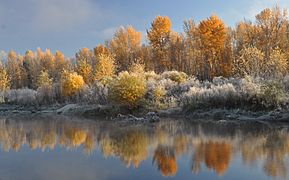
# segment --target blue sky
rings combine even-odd
[[[8,51],[12,49],[19,53],[23,53],[28,49],[34,50],[38,47],[44,48],[49,48],[53,51],[58,50],[62,51],[67,56],[72,56],[82,47],[94,48],[98,43],[102,43],[112,37],[114,31],[120,26],[131,25],[143,33],[144,36],[152,21],[156,15],[164,15],[169,16],[172,22],[173,30],[181,32],[184,19],[192,18],[197,22],[202,19],[206,18],[212,14],[216,14],[229,26],[234,26],[235,23],[243,19],[253,19],[256,14],[266,7],[272,7],[277,3],[283,8],[289,8],[289,0],[203,0],[199,1],[193,0],[145,0],[141,1],[135,0],[0,0],[0,50]]]

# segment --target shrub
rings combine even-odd
[[[138,75],[142,75],[142,77],[145,73],[145,69],[144,71],[145,67],[143,64],[137,63],[133,63],[129,68],[129,73]]]
[[[77,94],[83,88],[85,83],[84,82],[83,78],[75,72],[70,72],[64,71],[61,76],[61,87],[62,95],[66,96],[71,96]]]
[[[36,97],[37,93],[35,90],[25,88],[23,89],[16,89],[8,90],[5,94],[5,100],[6,102],[21,105],[33,105],[37,103],[36,101]]]
[[[160,75],[164,78],[166,78],[170,79],[175,82],[180,83],[181,83],[187,80],[188,76],[184,72],[172,71],[166,71]]]
[[[189,109],[192,108],[192,109],[208,107],[234,107],[238,101],[239,97],[239,95],[236,89],[235,88],[232,84],[226,84],[222,85],[212,85],[209,87],[191,87],[191,88],[188,92],[183,95],[182,102],[184,107]]]
[[[118,77],[117,77],[110,82],[109,89],[109,96],[112,101],[132,107],[136,105],[144,96],[146,91],[146,86],[145,79],[141,77],[134,75],[130,74],[127,72],[121,72]]]
[[[160,102],[160,99],[164,97],[166,93],[165,89],[163,87],[160,86],[156,87],[153,91],[153,96],[154,100],[158,102],[159,100]]]
[[[37,95],[36,97],[39,104],[49,104],[55,102],[56,99],[54,90],[52,86],[42,86],[37,89]]]
[[[147,81],[148,80],[159,80],[161,78],[159,74],[157,74],[153,71],[148,71],[144,73],[144,75]]]
[[[275,81],[271,81],[266,83],[262,86],[262,93],[261,98],[263,101],[262,100],[262,105],[267,108],[272,108],[277,107],[285,103],[286,97],[286,96],[283,90],[281,85],[277,82]]]
[[[286,92],[288,92],[289,90],[289,75],[286,75],[283,79],[282,83]]]
[[[256,104],[262,92],[261,91],[262,85],[259,80],[255,79],[254,79],[250,76],[246,76],[245,78],[241,79],[240,84],[240,92],[242,96],[243,101],[247,102],[251,104]]]
[[[83,102],[91,104],[106,104],[107,102],[108,90],[107,86],[99,82],[95,82],[93,85],[85,87],[81,93],[80,98],[82,99],[79,99]]]

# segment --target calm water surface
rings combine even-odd
[[[137,126],[128,126],[105,121],[58,117],[52,118],[0,118],[0,141],[1,145],[0,160],[0,180],[85,180],[136,179],[140,180],[169,179],[288,179],[289,162],[288,158],[289,150],[289,132],[286,126],[274,127],[257,123],[245,124],[201,122],[192,122],[177,120],[164,120],[153,125]]]

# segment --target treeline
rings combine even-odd
[[[139,65],[144,67],[146,71],[153,71],[160,73],[170,70],[176,70],[196,77],[200,80],[211,80],[215,77],[219,76],[228,77],[243,77],[247,75],[269,79],[278,79],[283,77],[288,73],[289,45],[289,22],[286,11],[276,6],[270,9],[265,9],[257,15],[254,22],[245,20],[237,24],[235,28],[228,27],[215,15],[196,23],[192,19],[184,21],[184,32],[179,33],[175,32],[171,29],[171,23],[168,17],[156,16],[147,32],[146,37],[149,44],[142,44],[142,35],[131,26],[119,28],[115,33],[112,39],[106,42],[105,45],[98,45],[92,50],[85,48],[80,49],[75,56],[76,62],[64,57],[64,56],[59,50],[53,55],[48,48],[44,52],[39,48],[35,53],[29,50],[23,55],[19,55],[12,51],[9,52],[4,64],[0,64],[0,90],[28,88],[35,90],[44,86],[50,86],[57,83],[63,85],[59,88],[68,96],[72,94],[85,84],[90,85],[124,71],[128,71]]]

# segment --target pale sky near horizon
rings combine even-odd
[[[53,51],[58,50],[62,51],[67,56],[73,56],[81,47],[94,48],[98,43],[102,43],[111,38],[115,30],[121,26],[131,25],[143,34],[143,38],[145,38],[145,33],[154,17],[158,15],[169,16],[172,22],[172,29],[181,33],[184,19],[192,18],[197,22],[208,17],[212,14],[216,14],[229,26],[234,26],[239,20],[247,19],[254,20],[254,16],[266,7],[272,7],[277,4],[282,8],[289,8],[289,0],[204,0],[200,1],[192,0],[145,0],[141,1],[133,0],[0,0],[0,50],[8,51],[12,49],[19,53],[23,54],[26,50],[30,49],[34,51],[37,47],[41,47],[42,49],[49,48]]]

